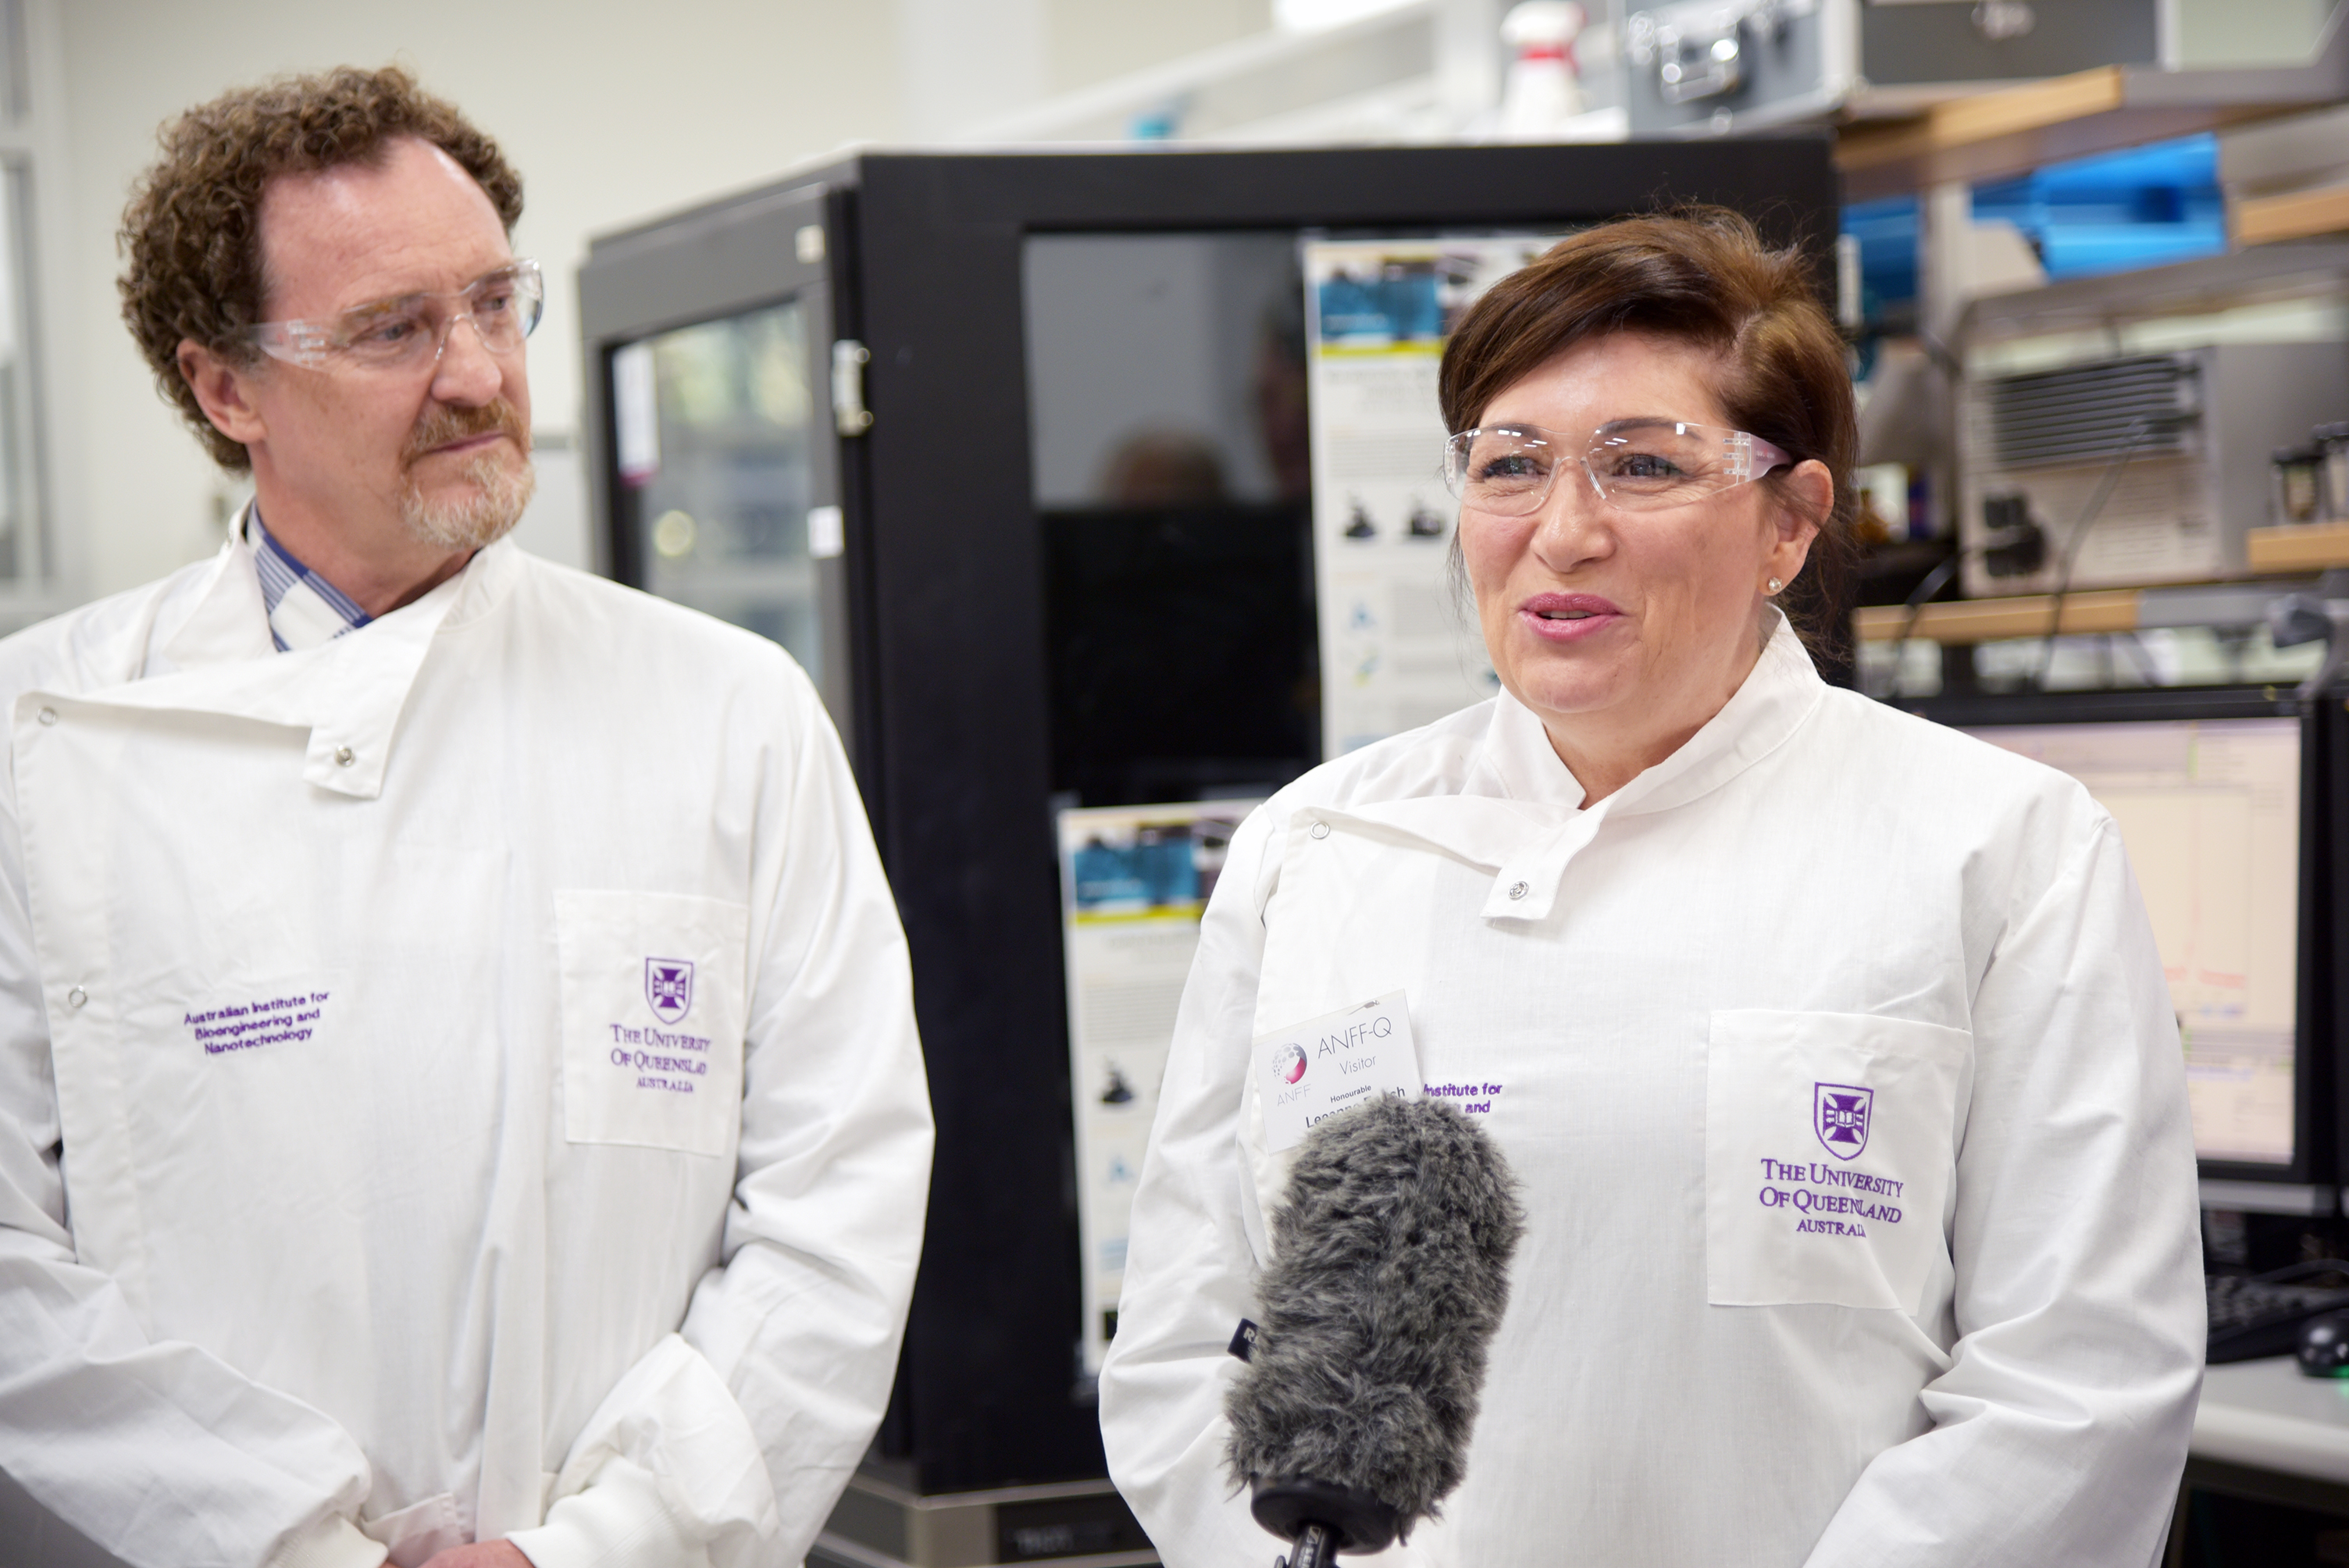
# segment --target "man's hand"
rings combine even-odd
[[[459,1546],[438,1553],[424,1564],[422,1568],[533,1568],[530,1560],[508,1541],[499,1541]]]

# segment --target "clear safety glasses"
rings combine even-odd
[[[414,294],[356,307],[329,319],[281,321],[256,325],[246,331],[250,341],[274,358],[310,369],[349,367],[394,371],[417,369],[438,361],[457,322],[468,322],[485,350],[502,356],[518,351],[541,320],[544,293],[543,275],[535,261],[519,260],[488,273],[460,292]]]
[[[1560,473],[1579,467],[1598,496],[1624,511],[1656,511],[1683,506],[1756,479],[1792,460],[1784,450],[1745,431],[1659,419],[1614,421],[1585,435],[1571,436],[1531,425],[1499,425],[1458,432],[1446,440],[1444,467],[1446,484],[1466,507],[1502,516],[1527,515],[1542,509]]]

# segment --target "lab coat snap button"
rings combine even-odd
[[[338,766],[348,767],[355,762],[355,753],[351,748],[347,746],[337,748],[334,753],[334,759]]]
[[[1529,884],[1521,881],[1511,885],[1506,895],[1512,900],[1521,900],[1526,896],[1529,891]]]
[[[84,1006],[88,999],[86,991],[81,987],[77,985],[69,989],[66,998],[70,1008],[78,1009]]]
[[[1317,840],[1325,839],[1331,830],[1326,821],[1315,821],[1309,830],[1309,836]]]
[[[44,726],[52,726],[57,722],[58,716],[55,708],[45,707],[37,711],[37,721]]]

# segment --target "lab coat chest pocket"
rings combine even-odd
[[[740,905],[692,895],[573,890],[554,893],[561,1002],[564,1131],[569,1142],[627,1144],[711,1156],[730,1156],[739,1129],[748,972],[748,911]]]
[[[1705,1170],[1708,1300],[1716,1306],[1817,1303],[1918,1313],[1932,1266],[1946,1254],[1940,1222],[1953,1177],[1952,1139],[1956,1093],[1972,1038],[1965,1031],[1920,1022],[1861,1015],[1741,1010],[1711,1014],[1707,1062]]]

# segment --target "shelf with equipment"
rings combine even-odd
[[[2230,212],[2230,226],[2235,242],[2245,247],[2349,232],[2349,182],[2307,190],[2245,199],[2234,204]]]
[[[2027,289],[1973,299],[1966,306],[1952,348],[1960,352],[1994,337],[2023,335],[2044,336],[2067,331],[2107,334],[2137,323],[2199,315],[2305,296],[2314,288],[2349,283],[2349,242],[2313,241],[2237,251],[2130,272],[2070,278]]]
[[[1971,408],[1964,391],[1976,381],[2045,376],[2046,367],[2105,357],[2120,364],[2185,357],[2208,343],[2262,342],[2310,333],[2337,344],[2338,316],[2349,308],[2349,242],[2311,241],[2258,247],[2127,273],[2072,279],[1971,302],[1951,336],[1960,376],[1961,417],[1971,418],[1982,471],[2003,481],[2032,478],[2037,446],[2012,454],[1985,448],[2002,415],[2013,424],[2015,411],[1992,401]],[[2219,530],[2235,541],[2198,570],[2172,565],[2137,577],[2089,576],[2087,554],[2067,592],[2048,593],[2055,562],[2073,552],[2082,500],[2054,496],[2039,507],[2049,565],[1998,591],[1909,606],[1897,603],[1861,606],[1852,617],[1856,641],[1878,645],[1908,639],[1960,645],[2054,635],[2093,635],[2206,625],[2258,625],[2267,603],[2323,572],[2349,566],[2349,520]],[[2243,433],[2218,418],[2220,403],[2245,389],[2214,385],[2204,376],[2175,387],[2180,410],[2191,408],[2208,440],[2242,443]],[[2237,484],[2208,497],[2209,517],[2257,515],[2265,490]],[[1966,530],[1961,518],[1961,551],[1979,558],[1994,542],[1986,527]],[[2344,412],[2328,397],[2301,417],[2320,424]],[[2064,416],[2073,424],[2092,420],[2098,411],[2084,402]],[[2255,454],[2263,476],[2271,441],[2261,440]],[[2050,408],[2032,403],[2032,418],[2047,418]]]
[[[2296,116],[2239,130],[2223,139],[2220,152],[2220,176],[2226,191],[2228,234],[2236,248],[2255,248],[2349,232],[2349,104],[2327,111]]]
[[[2064,635],[2137,631],[2143,590],[2102,590],[2067,594],[2063,601],[2059,625],[2054,594],[2041,594],[1984,599],[1939,601],[1920,606],[1913,614],[1901,605],[1861,607],[1853,614],[1854,635],[1860,642],[1887,642],[1908,637],[1937,643],[1970,644],[2047,635],[2051,631]]]
[[[1955,181],[1980,181],[2016,175],[2049,163],[2284,115],[2349,98],[2349,6],[2335,14],[2313,58],[2303,65],[2273,67],[2167,69],[2142,65],[2114,65],[1942,101],[1909,119],[1849,123],[1839,131],[1836,157],[1848,201],[1867,201]]]
[[[2312,560],[2303,567],[2280,568],[2298,574],[2212,583],[2079,591],[2061,595],[2060,620],[2056,595],[2047,593],[1935,601],[1910,610],[1901,605],[1863,606],[1853,614],[1853,634],[1861,643],[1886,643],[1906,638],[1953,645],[2029,638],[2107,634],[2211,625],[2251,626],[2262,622],[2273,599],[2311,587],[2309,574],[2335,562]],[[2327,530],[2340,539],[2338,564],[2349,565],[2349,526]],[[2268,534],[2310,534],[2319,530],[2303,527],[2257,531]]]
[[[2349,521],[2283,527],[2259,528],[2249,531],[2246,539],[2250,567],[2255,572],[2265,573],[2299,573],[2349,567]]]

